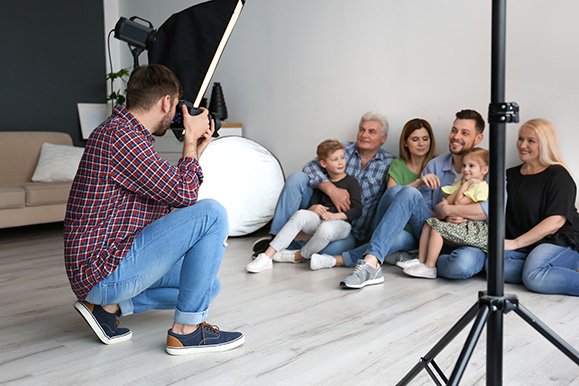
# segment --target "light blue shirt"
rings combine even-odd
[[[441,180],[441,186],[452,185],[454,184],[456,176],[453,166],[453,162],[452,153],[448,152],[431,160],[424,169],[421,176],[428,174],[435,174]],[[421,192],[427,206],[431,211],[436,212],[436,206],[444,197],[440,187],[434,190],[430,189],[425,185],[422,185],[419,189]],[[488,200],[479,203],[481,206],[484,213],[488,218]]]

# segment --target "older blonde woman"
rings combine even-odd
[[[505,254],[505,281],[511,283],[523,283],[529,289],[535,292],[565,294],[579,296],[579,215],[575,207],[577,187],[563,163],[560,156],[556,132],[552,124],[544,119],[533,119],[521,125],[517,142],[517,148],[522,164],[507,170],[507,194]]]

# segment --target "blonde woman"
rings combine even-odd
[[[535,292],[565,294],[579,296],[579,215],[575,207],[576,193],[576,185],[563,163],[560,155],[556,132],[552,124],[544,119],[533,119],[521,125],[517,142],[517,148],[522,164],[507,170],[507,195],[505,252],[505,281],[509,283],[522,283],[529,289]]]

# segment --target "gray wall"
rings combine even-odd
[[[357,0],[248,0],[214,76],[214,81],[222,82],[229,113],[229,121],[243,123],[246,136],[266,146],[280,159],[286,174],[300,169],[305,162],[315,156],[315,146],[326,137],[353,141],[359,117],[367,110],[381,111],[388,116],[391,124],[390,137],[384,147],[396,154],[399,134],[404,123],[415,116],[430,120],[435,130],[439,153],[447,151],[448,133],[456,111],[463,108],[475,108],[486,117],[490,95],[490,49],[491,1],[459,0]],[[579,175],[579,153],[576,149],[579,137],[575,116],[579,102],[579,24],[575,20],[579,10],[579,1],[509,0],[507,16],[507,73],[506,100],[520,103],[522,121],[540,116],[552,121],[559,132],[563,156],[577,179]],[[201,1],[179,0],[160,2],[153,0],[104,0],[117,6],[123,16],[140,15],[158,26],[172,14]],[[519,163],[515,145],[519,125],[510,124],[507,133],[507,166]],[[122,49],[126,66],[130,65],[130,57]],[[488,134],[482,145],[488,144]]]
[[[28,0],[4,2],[0,14],[0,51],[2,55],[0,66],[0,107],[2,114],[1,131],[57,131],[70,133],[76,146],[83,145],[76,103],[103,103],[106,95],[106,86],[104,81],[105,67],[104,21],[102,0],[85,0],[81,1],[65,0]]]

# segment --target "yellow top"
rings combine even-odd
[[[470,185],[468,189],[465,191],[464,195],[469,198],[476,202],[486,201],[488,198],[488,192],[489,188],[486,181],[482,181],[480,182],[476,182]],[[446,198],[459,189],[464,181],[460,180],[453,185],[448,185],[441,188],[442,192],[445,194]]]

